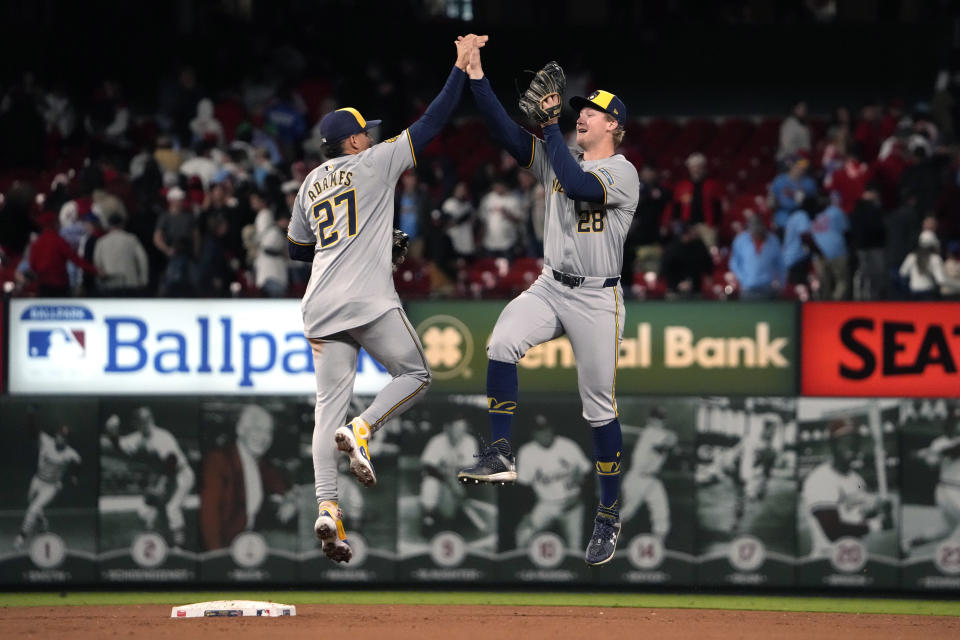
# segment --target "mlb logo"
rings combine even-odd
[[[184,610],[177,610],[176,614],[178,618],[179,617],[186,617],[186,613],[188,613]]]
[[[85,331],[78,329],[71,329],[55,328],[53,329],[38,329],[30,330],[28,334],[28,357],[33,358],[60,359],[77,359],[85,356]]]

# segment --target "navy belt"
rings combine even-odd
[[[552,269],[554,279],[563,285],[572,288],[581,287],[586,277],[569,274]],[[602,285],[603,288],[616,286],[620,279],[619,275],[605,279]]]

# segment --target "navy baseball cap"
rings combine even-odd
[[[366,131],[379,125],[382,120],[365,120],[355,108],[347,107],[327,113],[320,121],[320,132],[324,142],[335,142],[356,134]]]
[[[585,107],[590,107],[606,113],[616,118],[620,126],[626,127],[627,110],[625,105],[621,99],[612,93],[602,90],[596,90],[586,97],[575,96],[570,99],[569,104],[578,112]]]

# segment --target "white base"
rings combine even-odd
[[[296,606],[262,601],[236,600],[219,600],[172,607],[171,618],[224,617],[273,617],[296,616]]]

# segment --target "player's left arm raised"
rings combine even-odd
[[[457,50],[457,58],[444,86],[419,119],[407,129],[413,151],[416,155],[425,148],[441,130],[447,122],[460,101],[467,78],[466,70],[470,54],[474,47],[483,47],[488,39],[486,35],[470,34],[454,42]]]

